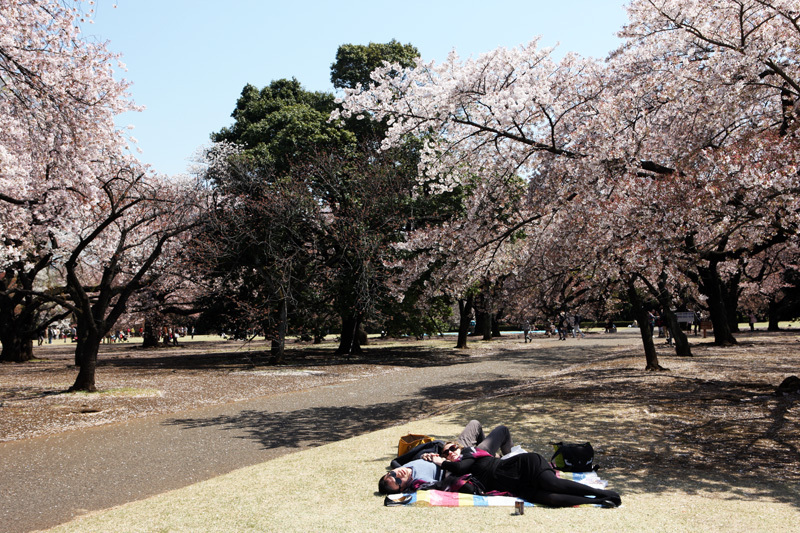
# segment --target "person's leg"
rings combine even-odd
[[[513,442],[508,427],[501,425],[493,429],[488,436],[477,445],[477,448],[486,451],[492,455],[495,455],[498,450],[504,455],[510,453],[513,446]]]
[[[585,496],[570,495],[566,494],[549,492],[541,490],[533,490],[529,491],[522,491],[517,496],[529,502],[544,505],[551,507],[572,507],[585,504],[598,504],[604,507],[615,507],[620,505],[610,499],[602,498],[598,499]]]
[[[621,502],[621,498],[619,494],[613,491],[595,488],[588,485],[570,480],[557,477],[554,471],[550,470],[546,470],[540,474],[537,480],[537,487],[539,492],[543,494],[542,498],[548,498],[552,500],[557,500],[575,502],[575,498],[584,498],[578,503],[570,503],[567,505],[577,505],[581,503],[599,503],[599,500],[608,500],[618,506]],[[570,496],[573,498],[564,498],[564,496]],[[595,496],[591,499],[589,496]],[[537,503],[546,503],[542,501]]]
[[[485,439],[485,436],[480,422],[476,420],[471,420],[465,427],[464,429],[457,439],[458,444],[464,447],[472,447],[476,446]]]

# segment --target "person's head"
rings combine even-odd
[[[457,460],[461,455],[461,448],[459,444],[450,440],[449,442],[446,442],[440,455],[444,459],[452,462]]]
[[[399,493],[410,486],[411,482],[412,471],[410,468],[400,467],[390,471],[380,478],[378,491],[382,494],[392,494]]]

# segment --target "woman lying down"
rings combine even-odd
[[[440,453],[425,453],[419,458],[390,471],[379,479],[379,493],[388,494],[412,491],[422,488],[443,488],[466,474],[471,474],[486,492],[492,491],[507,492],[527,501],[553,507],[568,507],[585,504],[597,504],[609,508],[621,505],[621,497],[617,492],[595,488],[584,484],[557,477],[554,470],[542,455],[535,453],[518,453],[505,458],[497,458],[488,450],[481,449],[480,443],[476,446],[462,447],[458,442],[447,442]],[[501,428],[506,435],[508,430],[500,425],[490,435]]]

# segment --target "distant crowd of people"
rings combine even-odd
[[[37,335],[38,345],[41,346],[46,342],[51,345],[56,340],[62,339],[65,343],[69,341],[76,342],[77,340],[77,330],[75,326],[72,326],[68,328],[47,327],[40,330]]]
[[[585,335],[580,326],[582,318],[577,314],[569,314],[562,312],[554,319],[548,319],[544,326],[544,335],[547,337],[558,335],[559,340],[566,340],[569,335],[575,338],[585,338]],[[532,342],[533,338],[531,323],[527,321],[521,325],[523,333],[524,342]]]
[[[63,340],[64,343],[71,342],[77,342],[78,338],[77,326],[73,325],[69,327],[52,327],[43,328],[39,331],[37,337],[39,347],[46,343],[51,344],[57,340]],[[194,339],[195,328],[183,326],[177,327],[164,326],[155,329],[160,343],[178,345],[178,340],[182,337],[190,336]],[[119,342],[126,342],[132,337],[144,337],[144,327],[135,328],[129,327],[112,330],[104,336],[103,341],[108,344]]]
[[[582,317],[575,313],[569,313],[562,311],[555,318],[547,319],[542,326],[544,331],[538,329],[537,333],[543,333],[545,337],[558,336],[558,340],[565,340],[569,337],[576,338],[586,338],[581,328]],[[672,345],[674,341],[669,315],[661,310],[653,309],[648,311],[648,323],[651,334],[654,338],[664,338],[667,345]],[[700,312],[688,310],[690,311],[673,311],[677,320],[679,327],[689,333],[693,331],[694,335],[699,335],[702,330],[711,328],[709,320]],[[534,333],[533,321],[523,321],[520,325],[523,335],[524,342],[532,342]],[[607,318],[603,324],[605,333],[617,333],[617,326],[612,318]],[[755,331],[755,326],[757,319],[754,314],[749,314],[748,320],[751,331]]]

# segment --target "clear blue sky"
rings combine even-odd
[[[122,53],[128,70],[119,75],[134,83],[131,89],[135,103],[146,106],[145,112],[128,114],[119,119],[120,126],[132,124],[142,152],[138,157],[162,174],[184,173],[194,151],[209,142],[209,134],[231,124],[231,113],[243,86],[249,83],[261,88],[276,79],[296,77],[307,90],[332,91],[330,68],[340,44],[398,41],[415,45],[425,60],[442,61],[453,48],[464,59],[501,46],[514,47],[542,35],[541,47],[558,45],[557,56],[571,50],[585,56],[603,58],[620,43],[615,35],[625,21],[624,0],[411,0],[387,2],[378,0],[341,0],[337,2],[318,0],[115,0],[98,0],[94,25],[84,26],[84,36],[110,42],[111,50]]]

